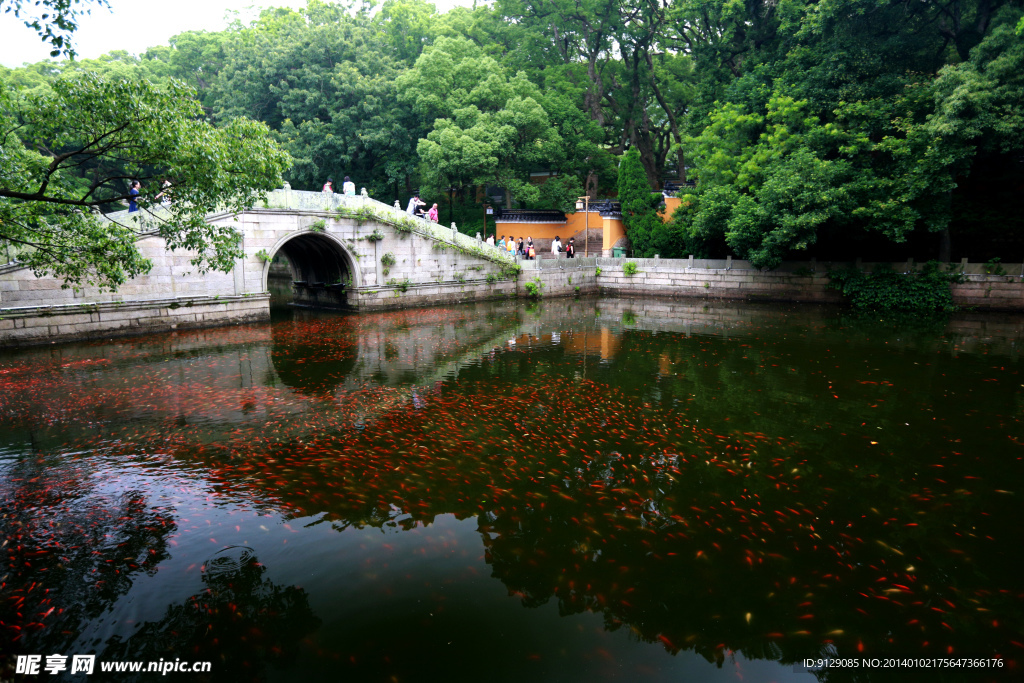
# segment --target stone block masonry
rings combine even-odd
[[[105,338],[265,320],[269,319],[268,295],[177,297],[142,301],[82,303],[39,307],[27,306],[0,310],[0,347],[95,338]]]
[[[752,269],[746,261],[673,259],[643,259],[577,258],[526,262],[520,278],[523,282],[533,279],[542,285],[542,296],[567,296],[595,293],[629,296],[648,296],[718,300],[800,302],[839,304],[845,302],[840,292],[828,288],[829,280],[822,265],[816,272],[762,271]],[[1024,311],[1024,278],[967,273],[967,282],[951,285],[954,303],[962,307],[983,310]],[[628,276],[624,271],[626,262],[636,264],[636,273]]]

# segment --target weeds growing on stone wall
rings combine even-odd
[[[394,286],[399,291],[395,293],[397,294],[399,292],[403,293],[407,292],[412,283],[410,279],[406,278],[400,281],[395,279],[391,279],[386,282],[389,286]]]
[[[1001,258],[995,257],[986,262],[985,269],[986,274],[998,276],[1006,275],[1006,271],[1001,264]]]
[[[949,284],[967,281],[961,271],[951,264],[943,271],[937,261],[930,261],[919,270],[915,269],[906,273],[895,272],[886,264],[881,264],[870,274],[856,269],[828,270],[830,281],[828,287],[839,291],[858,309],[923,312],[956,310]]]
[[[541,298],[541,290],[543,289],[544,285],[540,278],[536,277],[531,281],[524,282],[524,287],[529,297],[534,298]]]
[[[381,263],[383,267],[382,271],[385,276],[389,274],[391,266],[395,265],[396,261],[395,255],[391,252],[386,252],[381,258]]]
[[[626,262],[623,266],[623,274],[626,276],[632,276],[639,272],[637,264],[634,262]]]
[[[371,234],[367,235],[365,239],[372,241],[382,241],[385,237],[383,233],[378,229],[374,229],[374,230]]]
[[[361,224],[371,220],[378,219],[380,218],[376,211],[371,206],[361,206],[353,213],[357,223]]]
[[[600,267],[596,267],[595,272],[595,276],[600,276],[602,272],[602,270]]]
[[[262,249],[255,253],[255,257],[264,263],[271,260],[271,257],[265,249]]]
[[[309,230],[316,232],[324,232],[326,229],[326,220],[322,218],[317,220],[310,224]]]

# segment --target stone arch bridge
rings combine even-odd
[[[515,295],[519,267],[513,256],[456,231],[409,215],[400,209],[366,197],[291,190],[287,187],[270,193],[264,203],[240,214],[215,214],[207,217],[208,223],[231,224],[242,232],[244,257],[238,259],[230,272],[199,273],[189,262],[193,254],[186,251],[170,252],[155,231],[140,235],[139,250],[154,263],[150,273],[131,280],[112,294],[93,287],[63,290],[59,279],[37,276],[17,262],[0,266],[0,345],[126,334],[269,318],[268,280],[275,257],[290,270],[295,303],[358,310],[404,307]]]

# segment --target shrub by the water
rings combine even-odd
[[[966,280],[961,272],[951,270],[943,271],[937,261],[930,261],[920,269],[905,273],[898,273],[887,267],[880,267],[870,274],[856,269],[830,270],[828,274],[830,280],[829,287],[840,291],[854,307],[861,309],[923,312],[956,310],[949,285],[954,282],[962,282]]]

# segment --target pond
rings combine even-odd
[[[1024,492],[1024,318],[976,314],[926,321],[854,316],[837,309],[587,298],[532,302],[498,302],[358,315],[288,311],[263,324],[7,351],[0,355],[1,653],[97,655],[97,662],[210,661],[211,673],[187,680],[558,680],[813,680],[801,664],[809,658],[968,657],[1001,661],[985,673],[931,670],[929,680],[981,680],[1017,673],[1024,646],[1021,497]],[[880,680],[878,672],[860,669],[857,680]]]

